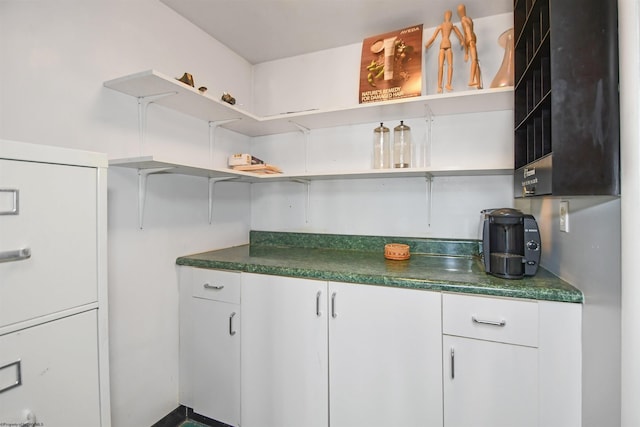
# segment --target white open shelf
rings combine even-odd
[[[259,117],[211,96],[183,83],[172,77],[166,76],[152,69],[142,72],[106,81],[103,86],[137,98],[154,98],[160,95],[169,94],[153,101],[154,103],[209,122],[235,121],[221,124],[223,127],[252,137],[298,131],[298,125],[308,129],[316,129],[338,126],[425,117],[428,108],[434,116],[507,110],[513,110],[513,87],[455,92],[356,105],[352,107],[323,110],[315,110],[263,117]]]
[[[177,163],[160,159],[153,156],[144,156],[140,157],[110,160],[109,165],[140,170],[163,170],[157,173],[170,173],[204,177],[209,178],[234,179],[235,182],[259,182],[292,181],[345,179],[390,178],[419,177],[496,175],[505,175],[512,174],[513,170],[509,168],[501,169],[488,169],[484,168],[472,169],[460,169],[455,167],[439,168],[380,169],[372,169],[341,171],[307,172],[299,173],[261,174],[225,169],[208,168]]]

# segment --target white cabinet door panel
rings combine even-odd
[[[20,360],[21,380],[22,384],[0,393],[0,421],[7,425],[23,425],[27,420],[27,413],[33,414],[31,421],[39,425],[50,427],[64,427],[76,425],[91,426],[100,426],[100,411],[96,316],[96,310],[90,311],[0,336],[0,366],[4,366]],[[0,370],[0,390],[15,380],[17,373],[17,364]]]
[[[326,427],[328,423],[328,366],[326,301],[327,297],[327,283],[320,281],[243,273],[241,282],[242,318],[241,351],[241,418],[243,427]]]
[[[240,305],[197,298],[191,298],[191,307],[193,322],[194,341],[191,354],[192,401],[193,409],[197,413],[233,426],[238,426],[240,422]]]
[[[377,286],[357,285],[331,282],[330,287],[329,327],[330,373],[330,426],[335,427],[383,427],[394,426],[411,427],[442,426],[441,306],[439,293]]]
[[[538,354],[536,348],[449,336],[445,335],[443,341],[444,383],[444,426],[449,427],[538,427]]]
[[[20,161],[0,160],[0,189],[17,191],[18,213],[0,215],[0,253],[27,248],[31,249],[31,257],[25,260],[0,263],[0,327],[70,308],[97,301],[97,200],[96,195],[97,173],[95,168],[58,165]],[[3,191],[0,211],[5,211],[12,202],[13,191]]]

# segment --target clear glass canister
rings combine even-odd
[[[411,145],[411,129],[401,121],[399,125],[394,128],[393,157],[393,168],[407,168],[411,167],[411,154],[412,150]]]
[[[374,135],[373,146],[374,150],[373,155],[373,169],[390,168],[390,129],[382,125],[384,124],[380,122],[380,126],[374,129]]]

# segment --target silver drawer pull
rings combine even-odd
[[[13,207],[9,210],[4,211],[0,211],[0,215],[18,215],[19,213],[19,190],[15,189],[1,189],[0,187],[0,193],[11,193],[12,195],[12,201]]]
[[[336,311],[336,292],[333,292],[331,296],[331,314],[332,318],[337,318],[338,315]]]
[[[486,320],[478,319],[474,316],[472,316],[472,321],[477,324],[482,324],[496,326],[502,327],[506,326],[506,320],[495,321],[491,320]]]
[[[22,384],[21,369],[21,360],[17,360],[17,361],[10,363],[0,367],[0,371],[6,369],[13,367],[15,367],[16,374],[15,377],[15,382],[12,383],[0,389],[0,393],[2,393],[19,386]]]
[[[224,285],[211,285],[208,283],[206,283],[202,286],[206,289],[217,290],[222,290],[224,287]]]
[[[0,252],[0,263],[7,262],[11,262],[29,259],[31,256],[31,248],[21,248],[23,249],[14,250],[10,251]]]

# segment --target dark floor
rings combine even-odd
[[[225,424],[194,413],[192,409],[181,405],[152,426],[153,427],[230,427]]]

